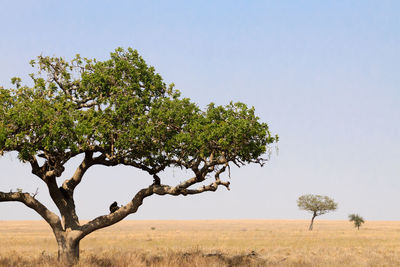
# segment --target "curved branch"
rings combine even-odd
[[[92,155],[93,157],[93,152],[85,152],[85,157],[81,163],[76,170],[72,177],[64,182],[62,186],[63,189],[71,194],[74,190],[77,185],[81,182],[82,178],[85,173],[93,164],[93,160]]]
[[[154,183],[147,188],[140,190],[128,204],[119,208],[118,210],[107,215],[100,216],[80,227],[80,239],[94,231],[114,224],[120,221],[130,214],[135,213],[142,204],[144,199],[145,198],[154,194],[161,195],[171,195],[175,196],[182,195],[184,196],[202,193],[208,191],[216,191],[221,184],[229,190],[230,183],[228,182],[221,181],[220,176],[230,165],[224,156],[216,159],[211,154],[209,162],[205,162],[204,166],[199,170],[200,161],[198,159],[190,168],[195,174],[195,176],[186,180],[175,186],[164,185],[160,184],[160,180],[156,173],[154,173],[155,169],[151,169],[145,166],[135,162],[127,162],[122,159],[107,159],[106,155],[102,154],[101,156],[92,159],[91,164],[99,164],[107,166],[113,166],[121,164],[134,166],[146,171],[154,177]],[[215,172],[215,181],[207,185],[204,185],[196,189],[189,189],[193,185],[205,181],[207,174]],[[219,165],[224,164],[219,170],[215,170],[215,166]]]
[[[220,185],[224,186],[229,190],[230,182],[224,182],[218,179],[217,178],[214,182],[208,185],[205,185],[196,189],[186,189],[194,183],[182,183],[176,186],[161,185],[153,184],[147,188],[141,189],[129,203],[121,207],[116,211],[107,215],[100,216],[80,227],[80,234],[79,239],[81,239],[87,235],[94,231],[114,224],[122,220],[130,214],[135,213],[138,209],[143,203],[143,199],[154,194],[161,195],[174,195],[172,196],[184,195],[182,196],[197,194],[208,191],[216,191]],[[194,179],[193,177],[187,181]]]
[[[48,209],[36,199],[28,193],[12,192],[7,193],[3,192],[0,192],[0,202],[15,201],[20,202],[24,204],[28,207],[36,211],[40,216],[46,220],[46,221],[53,229],[62,230],[61,221],[59,217]]]
[[[40,167],[38,163],[37,158],[33,155],[31,156],[30,156],[28,160],[31,166],[32,170],[31,172],[41,179],[41,180],[45,180],[43,178],[44,175],[43,168]]]
[[[172,195],[176,196],[181,195],[185,195],[183,196],[202,193],[207,191],[211,191],[213,192],[217,190],[220,185],[224,186],[225,187],[229,190],[230,190],[229,186],[231,182],[224,182],[220,180],[215,180],[214,182],[209,184],[210,185],[204,185],[196,189],[189,189],[180,187],[179,185],[174,187],[169,186],[165,185],[157,186],[153,190],[155,194],[160,195]]]
[[[153,194],[153,185],[147,188],[141,189],[127,205],[121,207],[116,211],[107,215],[100,216],[85,224],[80,227],[80,235],[78,238],[79,240],[94,231],[114,224],[120,221],[130,214],[135,213],[142,204],[144,199],[145,198]]]

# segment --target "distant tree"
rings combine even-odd
[[[360,227],[364,222],[365,224],[364,218],[357,214],[351,214],[347,217],[349,217],[349,221],[354,223],[354,226],[358,228],[358,231]]]
[[[167,86],[153,67],[148,66],[136,50],[119,48],[112,53],[110,59],[103,61],[82,58],[78,55],[70,63],[62,58],[40,56],[30,63],[38,68],[38,73],[30,75],[34,82],[32,87],[21,85],[21,78],[12,78],[13,88],[7,89],[0,86],[0,156],[8,152],[17,153],[19,159],[31,166],[31,172],[47,186],[49,195],[57,207],[60,216],[46,207],[32,194],[20,190],[0,193],[0,201],[19,201],[35,211],[51,226],[58,244],[59,261],[74,263],[79,259],[79,243],[84,237],[97,230],[115,224],[138,210],[145,198],[155,195],[185,196],[214,191],[221,187],[229,188],[229,182],[222,176],[233,164],[239,167],[252,163],[262,165],[267,161],[264,156],[270,144],[279,139],[270,133],[268,125],[260,121],[253,108],[248,108],[244,103],[231,103],[225,106],[218,106],[211,103],[204,111],[187,98],[182,98],[172,84]],[[149,185],[134,193],[130,201],[122,205],[114,203],[110,206],[110,211],[88,222],[80,221],[76,212],[74,194],[89,169],[98,166],[114,166],[123,165],[141,170],[149,175]],[[159,175],[168,168],[181,168],[189,171],[179,184],[166,185]],[[81,160],[72,176],[66,176],[64,171],[69,162],[76,158]],[[86,201],[96,201],[88,193]],[[111,183],[114,177],[109,177]],[[1,175],[0,181],[5,177]]]
[[[305,210],[310,212],[313,214],[309,228],[309,230],[313,230],[313,223],[316,216],[319,216],[329,212],[337,209],[337,203],[334,202],[334,200],[326,196],[308,194],[306,195],[300,196],[297,201],[297,205],[301,210]]]

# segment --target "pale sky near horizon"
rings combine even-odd
[[[262,168],[256,165],[232,170],[231,191],[220,188],[217,192],[185,197],[151,197],[146,199],[136,214],[130,215],[127,219],[310,219],[307,212],[298,210],[296,200],[300,195],[309,193],[327,195],[335,199],[339,205],[338,211],[320,217],[320,219],[347,219],[348,213],[358,213],[368,220],[400,220],[400,105],[400,1],[64,1],[28,1],[2,1],[0,11],[0,86],[8,87],[11,76],[18,76],[28,83],[28,74],[33,71],[28,62],[40,54],[62,56],[70,60],[77,53],[90,58],[107,59],[111,51],[118,47],[131,47],[138,50],[147,63],[154,66],[168,84],[173,82],[183,95],[203,107],[209,103],[226,104],[230,101],[241,101],[254,107],[261,120],[268,123],[272,132],[280,135],[279,150],[272,153],[270,161]],[[127,167],[109,168],[96,167],[89,171],[75,193],[78,214],[81,219],[90,219],[108,212],[108,205],[115,200],[122,205],[132,198],[136,191],[152,182],[151,177]],[[28,166],[18,162],[14,153],[0,157],[0,192],[18,188],[33,192],[39,187],[38,199],[56,211],[43,184],[31,174]],[[0,204],[0,220],[40,219],[41,217],[21,203],[4,203]],[[165,173],[165,182],[182,180],[185,174],[175,170]],[[67,167],[65,178],[72,173],[77,161]]]

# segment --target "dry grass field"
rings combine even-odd
[[[228,220],[206,221],[124,221],[111,227],[96,232],[81,241],[81,259],[78,266],[400,266],[400,222],[381,222],[367,221],[358,232],[349,221],[332,221],[316,220],[313,232],[307,231],[309,221],[301,220]],[[49,227],[42,221],[0,221],[0,266],[57,266],[57,249],[55,240]]]

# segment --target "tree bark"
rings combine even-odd
[[[309,228],[310,231],[314,230],[313,229],[313,223],[316,216],[317,216],[316,213],[314,213],[312,218],[311,221]]]
[[[62,263],[67,266],[71,266],[75,264],[79,261],[79,246],[80,240],[76,238],[72,238],[68,237],[68,235],[63,234],[61,235],[56,237],[58,245],[58,261]]]

